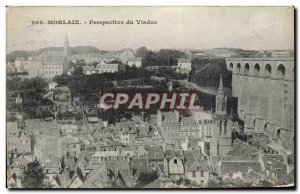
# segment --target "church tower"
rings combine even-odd
[[[64,56],[67,57],[68,57],[69,52],[68,54],[69,45],[69,42],[68,37],[69,36],[65,35],[64,44]]]
[[[227,113],[226,109],[227,103],[227,98],[224,93],[224,89],[223,84],[222,75],[220,75],[220,81],[218,91],[218,93],[216,97],[216,108],[215,113],[218,115],[226,115]]]

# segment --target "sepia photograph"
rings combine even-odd
[[[8,6],[6,12],[6,113],[6,188],[12,190],[21,189],[77,189],[81,190],[98,189],[162,190],[181,189],[185,190],[224,189],[295,189],[296,108],[295,87],[295,8],[290,6]]]

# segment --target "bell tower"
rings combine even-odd
[[[227,103],[227,98],[224,93],[224,88],[223,84],[222,75],[220,75],[220,82],[219,84],[218,93],[216,97],[216,108],[215,113],[218,115],[226,115],[227,113],[226,109]]]
[[[68,57],[68,56],[69,52],[68,54],[69,46],[69,42],[68,37],[69,36],[65,35],[64,44],[64,56],[67,57]]]

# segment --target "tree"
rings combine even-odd
[[[45,177],[44,175],[42,166],[41,166],[39,161],[36,160],[27,164],[25,169],[23,172],[22,180],[22,184],[23,188],[43,188],[43,181]]]
[[[138,48],[136,53],[136,57],[142,57],[143,59],[144,55],[148,52],[148,49],[145,47],[142,47]]]
[[[82,76],[83,74],[83,68],[81,66],[77,66],[72,74],[74,76]]]
[[[7,81],[7,89],[8,91],[23,90],[30,90],[34,89],[38,91],[40,91],[47,87],[48,85],[46,81],[43,78],[37,77],[29,79],[27,78],[23,79],[16,77],[12,77],[14,78],[8,78]]]
[[[71,79],[71,76],[70,76],[66,74],[61,74],[63,75],[57,75],[53,77],[53,81],[57,83],[59,85],[66,86]]]

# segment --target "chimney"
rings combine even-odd
[[[157,112],[157,126],[160,127],[161,127],[162,123],[162,113],[160,109],[158,109]]]
[[[169,176],[169,164],[167,159],[166,158],[165,156],[164,158],[164,173],[168,178]]]
[[[162,149],[165,154],[166,151],[166,143],[164,141],[162,144]]]
[[[178,111],[176,110],[174,110],[175,116],[176,114],[176,119],[179,124],[180,121],[180,115]]]

